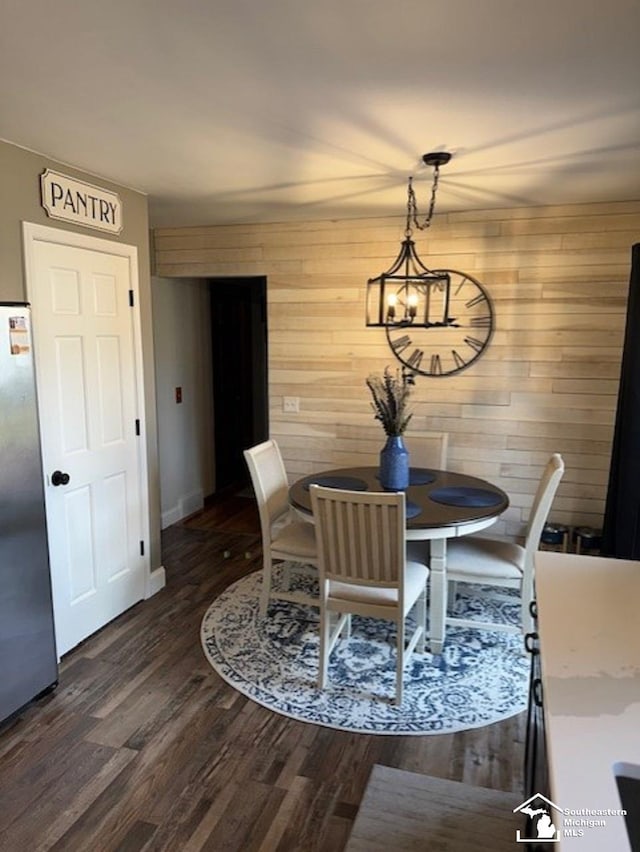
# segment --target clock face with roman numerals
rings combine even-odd
[[[404,284],[396,292],[396,315],[402,317],[396,322],[390,322],[386,327],[387,337],[391,350],[399,361],[409,369],[426,376],[445,376],[457,373],[473,364],[485,351],[494,330],[494,313],[489,297],[481,284],[470,275],[452,270],[436,270],[432,275],[447,275],[449,284],[446,288],[441,283],[420,285],[420,306],[411,311],[408,285]],[[416,314],[415,319],[406,319],[412,312]],[[422,302],[427,306],[423,311]]]

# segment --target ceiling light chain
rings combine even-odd
[[[434,173],[430,203],[426,219],[422,225],[418,220],[419,212],[417,208],[416,196],[412,184],[412,176],[408,180],[408,208],[407,231],[410,236],[412,231],[410,221],[419,229],[422,230],[429,228],[434,212],[437,186],[438,182],[439,169],[436,167]]]
[[[419,230],[425,230],[430,226],[434,213],[436,197],[439,179],[440,166],[448,163],[452,156],[447,152],[435,152],[423,155],[423,161],[426,165],[433,166],[434,170],[429,208],[425,221],[421,224],[418,220],[419,213],[417,207],[415,192],[412,185],[413,178],[410,176],[408,180],[408,209],[407,218],[406,235],[410,236],[412,232],[411,221]]]

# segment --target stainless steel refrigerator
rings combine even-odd
[[[0,724],[37,696],[55,687],[58,677],[44,498],[44,488],[36,397],[30,310],[24,303],[0,303]]]

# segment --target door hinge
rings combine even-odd
[[[131,288],[129,291],[129,306],[132,307],[134,306],[134,292]]]
[[[140,421],[141,420],[137,419],[135,421],[135,432],[136,436],[140,436]]]
[[[144,541],[141,540],[140,543],[140,555],[143,556],[144,556]]]

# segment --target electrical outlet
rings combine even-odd
[[[284,396],[283,399],[283,412],[292,413],[299,413],[299,403],[300,401],[298,397],[288,397]]]

